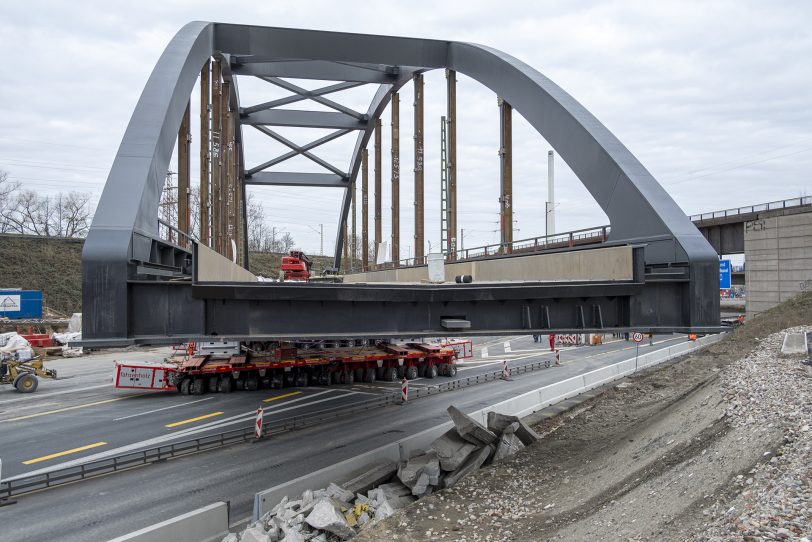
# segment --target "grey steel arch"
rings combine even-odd
[[[164,267],[187,269],[191,254],[183,247],[175,246],[158,238],[158,203],[181,118],[201,66],[211,55],[224,58],[227,76],[254,75],[279,85],[282,77],[322,79],[381,85],[365,114],[355,114],[333,103],[334,113],[276,109],[273,102],[240,109],[240,125],[329,127],[341,132],[359,131],[347,172],[330,164],[321,164],[333,172],[322,174],[291,172],[261,174],[258,169],[241,169],[244,183],[334,186],[345,189],[339,225],[346,221],[350,200],[349,193],[360,166],[360,155],[391,94],[411,78],[414,73],[447,67],[474,78],[508,101],[545,138],[572,169],[611,220],[611,243],[644,245],[643,262],[650,283],[675,279],[690,284],[679,301],[671,290],[666,296],[652,287],[630,300],[631,311],[662,323],[654,314],[661,300],[681,304],[675,316],[682,328],[710,325],[718,321],[718,296],[709,296],[717,280],[717,257],[710,246],[662,187],[618,139],[570,95],[534,69],[502,52],[476,44],[435,40],[200,22],[192,22],[183,27],[167,46],[148,81],[126,131],[103,192],[83,252],[83,293],[86,339],[121,339],[144,335],[134,328],[132,309],[135,289],[157,279],[147,271]],[[163,306],[171,313],[156,334],[206,334],[206,323],[193,315],[206,307],[192,292],[164,285]],[[329,104],[328,89],[309,97],[300,89],[300,97]],[[340,226],[336,242],[336,267],[340,263],[342,239]],[[292,152],[313,158],[309,147],[291,146]],[[236,85],[231,85],[232,107],[240,107]]]

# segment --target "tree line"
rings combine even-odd
[[[9,179],[7,172],[0,171],[0,233],[30,235],[49,237],[71,237],[82,238],[87,235],[93,218],[94,210],[90,193],[74,191],[45,195],[24,187],[20,182]],[[247,231],[249,250],[253,252],[270,252],[285,253],[295,246],[295,241],[289,232],[283,232],[267,223],[264,206],[249,193],[246,202]],[[168,182],[162,195],[159,215],[163,220],[173,225],[177,225],[177,189]],[[199,212],[199,189],[190,190],[190,229],[194,238],[198,238],[200,229]]]

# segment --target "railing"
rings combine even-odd
[[[255,439],[254,424],[247,427],[123,454],[29,476],[16,477],[12,480],[0,482],[0,501],[34,491],[51,488],[99,476],[199,452],[250,441]],[[381,395],[349,406],[336,406],[311,413],[263,423],[263,435],[268,436],[319,424],[387,406],[401,403],[401,393],[400,391]],[[504,378],[501,369],[491,372],[457,379],[430,386],[410,390],[408,399],[413,400],[498,380]],[[523,374],[551,366],[551,359],[507,368],[510,375]]]
[[[195,238],[179,229],[171,224],[159,218],[158,221],[158,228],[159,238],[181,247],[186,248],[191,250]]]
[[[753,213],[761,211],[765,211],[795,207],[806,205],[812,205],[812,197],[807,196],[748,206],[694,215],[690,216],[691,221],[699,221]]]

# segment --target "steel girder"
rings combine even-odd
[[[593,327],[621,329],[708,330],[719,324],[717,255],[665,191],[628,150],[582,105],[539,72],[505,53],[477,44],[408,38],[199,22],[184,26],[166,48],[149,79],[129,123],[106,184],[83,251],[84,338],[91,343],[161,342],[204,336],[264,337],[304,335],[306,331],[326,335],[410,335],[452,333],[455,321],[466,321],[472,327],[465,333],[511,333],[519,329],[587,329]],[[241,112],[241,124],[331,127],[342,133],[359,131],[347,172],[330,164],[325,175],[261,171],[283,160],[241,171],[244,183],[345,187],[334,257],[336,266],[341,262],[343,225],[349,211],[352,189],[370,134],[391,96],[416,73],[446,67],[478,80],[521,113],[569,165],[607,215],[612,225],[610,243],[635,245],[635,279],[626,284],[546,284],[403,286],[193,284],[165,278],[190,279],[196,260],[191,250],[161,240],[158,234],[158,203],[181,119],[201,66],[211,55],[222,59],[224,78],[231,81],[231,108]],[[296,93],[284,103],[314,100],[335,110],[331,113],[274,109],[280,100],[241,109],[234,75],[254,75]],[[367,111],[359,114],[324,96],[354,83],[372,83],[380,85]],[[323,79],[340,83],[307,92],[280,77]],[[290,145],[292,155],[307,154],[319,141],[304,146]]]

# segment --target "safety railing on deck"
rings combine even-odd
[[[782,209],[807,205],[812,205],[812,197],[807,196],[771,202],[748,206],[699,214],[690,216],[691,221],[699,221],[753,213],[772,210]]]

